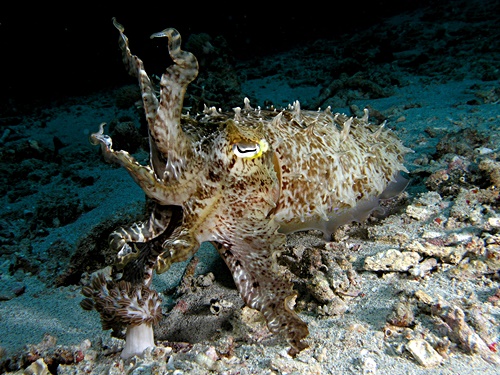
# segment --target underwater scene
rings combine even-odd
[[[500,0],[410,1],[381,0],[324,6],[309,4],[308,8],[256,6],[235,10],[172,4],[140,8],[78,6],[73,9],[0,10],[0,50],[4,73],[0,89],[0,374],[269,374],[484,374],[500,374]]]

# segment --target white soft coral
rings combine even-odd
[[[140,356],[149,347],[155,346],[153,326],[161,319],[161,300],[157,292],[142,284],[135,285],[123,280],[116,282],[107,278],[103,273],[99,273],[92,280],[90,286],[84,287],[82,293],[86,298],[81,302],[81,306],[88,311],[94,309],[100,313],[103,330],[111,329],[118,331],[126,327],[125,346],[120,356],[125,359],[136,355]]]
[[[147,348],[155,346],[154,339],[153,325],[146,323],[134,326],[130,324],[127,328],[126,333],[125,345],[120,356],[124,359],[130,358],[135,355],[141,356]]]

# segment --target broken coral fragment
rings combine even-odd
[[[443,357],[424,339],[412,339],[406,344],[406,348],[421,365],[428,368],[434,367],[438,365],[443,361]]]
[[[366,258],[364,264],[364,269],[371,271],[393,271],[404,272],[417,265],[421,258],[418,253],[411,251],[404,251],[402,252],[396,249],[391,249]]]

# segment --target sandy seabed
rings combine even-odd
[[[102,330],[98,314],[81,309],[81,286],[100,265],[109,264],[112,254],[98,254],[111,230],[141,217],[144,203],[143,193],[124,171],[103,162],[97,149],[87,139],[103,120],[117,127],[127,119],[138,122],[140,112],[133,106],[117,106],[117,98],[129,88],[66,100],[7,124],[1,137],[2,169],[8,181],[0,211],[1,258],[0,323],[1,370],[7,373],[102,374],[413,374],[499,374],[500,358],[497,352],[500,312],[500,99],[498,26],[482,17],[440,19],[445,32],[437,43],[429,20],[429,8],[391,18],[350,38],[366,54],[357,58],[369,60],[371,51],[360,42],[392,30],[407,30],[407,35],[400,34],[401,50],[394,53],[395,63],[371,63],[362,74],[341,77],[328,84],[317,80],[333,49],[345,47],[338,41],[318,41],[315,45],[293,49],[263,60],[237,63],[235,69],[247,78],[241,85],[241,92],[263,107],[268,102],[280,107],[299,99],[303,108],[332,107],[333,111],[359,116],[367,106],[375,123],[387,120],[387,124],[414,153],[407,156],[410,183],[405,193],[386,203],[385,215],[338,229],[332,242],[325,242],[319,232],[292,233],[280,258],[281,270],[293,280],[299,293],[295,308],[309,327],[308,348],[292,359],[287,353],[287,342],[269,334],[260,315],[242,304],[223,262],[211,246],[205,243],[192,261],[176,264],[165,274],[155,275],[153,285],[163,298],[165,316],[155,331],[158,345],[141,358],[119,359],[123,341]],[[490,31],[480,42],[493,47],[481,55],[471,35],[488,26]],[[138,144],[135,156],[144,163],[149,155]],[[180,280],[191,288],[179,291]],[[453,49],[461,52],[459,65]],[[310,59],[323,62],[313,66]],[[473,9],[480,14],[489,9]]]

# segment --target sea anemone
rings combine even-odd
[[[115,335],[121,332],[126,328],[125,345],[121,354],[122,358],[126,359],[136,355],[141,356],[146,348],[155,346],[154,339],[153,325],[158,323],[161,317],[161,299],[156,291],[143,284],[133,284],[127,281],[114,281],[109,279],[102,273],[98,273],[92,280],[90,284],[82,289],[82,293],[86,298],[82,300],[80,304],[83,309],[88,310],[94,309],[100,313],[102,326],[104,330],[112,329]]]

